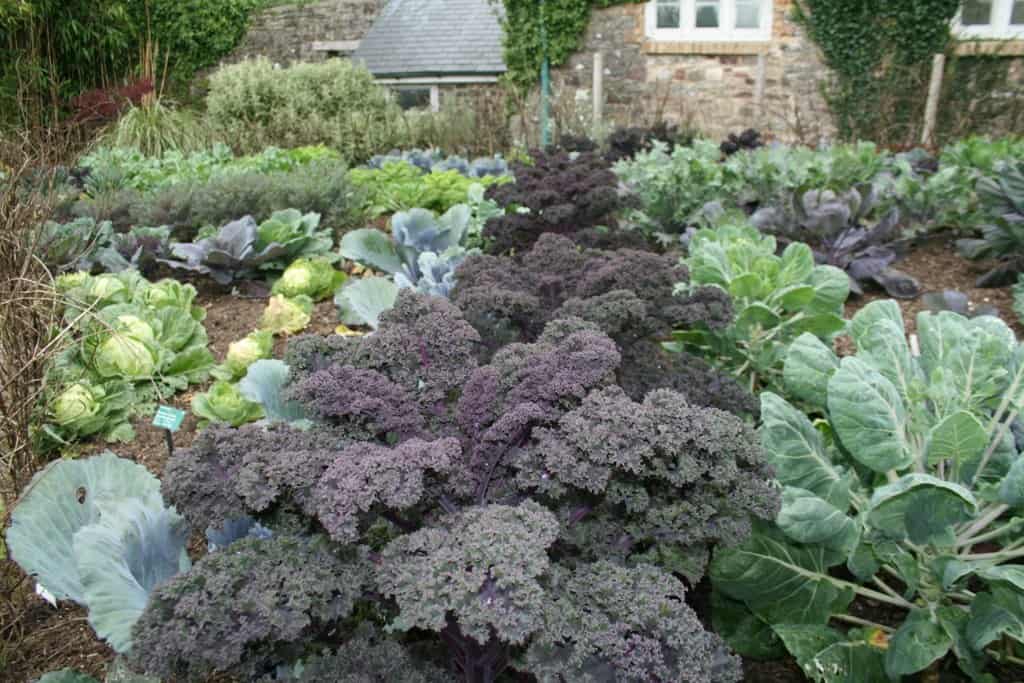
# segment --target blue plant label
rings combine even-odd
[[[153,420],[153,425],[159,428],[166,429],[173,432],[179,429],[185,417],[185,412],[181,410],[168,406],[159,406]]]

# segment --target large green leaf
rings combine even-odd
[[[808,678],[818,683],[880,683],[886,679],[884,668],[884,651],[873,645],[856,630],[851,632],[848,637],[831,628],[818,625],[783,624],[775,626],[775,630]]]
[[[988,645],[1007,635],[1019,641],[1024,641],[1024,621],[1016,611],[1005,605],[991,593],[986,592],[977,594],[971,602],[970,619],[967,625],[966,633],[968,641],[975,650],[982,650]]]
[[[68,599],[83,604],[85,596],[75,559],[73,544],[74,535],[85,526],[96,523],[100,518],[99,500],[137,498],[149,505],[162,505],[159,481],[143,466],[107,452],[97,456],[78,460],[59,460],[50,464],[33,478],[12,511],[7,543],[11,556],[28,575],[37,577],[39,583],[58,599]]]
[[[841,314],[843,306],[849,295],[849,278],[843,270],[830,266],[824,265],[815,267],[810,277],[810,283],[815,289],[815,298],[807,305],[807,312],[815,314]]]
[[[942,480],[930,475],[919,473],[911,473],[890,484],[875,489],[870,503],[869,522],[873,527],[896,539],[908,538],[916,544],[952,545],[955,540],[953,529],[954,525],[970,520],[977,509],[977,501],[971,491],[958,484]]]
[[[905,336],[905,331],[902,312],[897,302],[889,299],[870,302],[859,310],[850,321],[849,329],[851,337],[859,351],[862,347],[868,330],[880,321],[886,320],[895,324],[900,331],[900,337]]]
[[[156,501],[147,504],[138,499],[130,498],[97,501],[101,514],[99,521],[83,528],[75,534],[73,544],[90,623],[97,634],[108,642],[118,652],[125,653],[131,648],[131,630],[147,603],[150,591],[173,576],[191,568],[185,547],[189,532],[182,518]]]
[[[914,455],[907,441],[906,430],[907,415],[902,399],[892,382],[860,360],[848,356],[842,360],[839,368],[828,382],[828,407],[833,427],[843,445],[858,462],[877,472],[905,469],[914,461]]]
[[[950,651],[953,644],[953,639],[942,625],[932,618],[926,610],[913,610],[890,640],[885,659],[885,669],[887,674],[894,679],[921,671]]]
[[[764,391],[761,395],[762,426],[760,431],[762,443],[769,461],[775,469],[776,476],[783,485],[809,490],[835,508],[844,511],[849,508],[851,486],[854,480],[854,473],[837,468],[828,457],[821,435],[802,412],[798,411],[776,394]]]
[[[386,273],[393,274],[401,269],[403,264],[391,237],[379,230],[371,228],[364,228],[347,232],[342,238],[339,251],[343,257]]]
[[[351,280],[336,293],[334,301],[338,308],[343,323],[347,325],[368,325],[374,328],[378,326],[380,316],[393,307],[398,295],[398,287],[389,279],[382,277],[370,277]]]
[[[999,499],[1004,503],[1012,507],[1017,508],[1024,507],[1024,457],[1017,456],[1014,460],[1007,474],[1000,483],[998,491]]]
[[[885,318],[876,321],[860,333],[857,345],[857,358],[869,365],[889,380],[898,390],[901,396],[908,397],[913,395],[912,387],[918,379],[917,368],[912,356],[902,325]]]
[[[788,348],[784,366],[783,375],[787,392],[795,398],[817,408],[824,408],[826,401],[828,382],[839,366],[839,361],[834,352],[812,333],[803,333]]]
[[[844,611],[853,599],[854,590],[829,576],[828,568],[842,561],[841,555],[822,546],[802,547],[793,544],[777,528],[755,521],[755,532],[742,546],[718,550],[711,564],[710,575],[717,589],[733,599],[742,601],[756,614],[771,623],[825,624],[832,614]]]
[[[712,624],[714,631],[724,639],[734,651],[743,656],[758,659],[773,659],[781,656],[785,653],[785,649],[771,626],[766,622],[752,613],[743,603],[726,597],[720,591],[712,590],[711,598]]]
[[[950,461],[955,464],[973,461],[980,457],[988,444],[989,438],[986,428],[975,416],[966,411],[958,411],[945,418],[930,430],[926,448],[927,463],[934,465],[942,461]]]
[[[792,242],[786,248],[781,256],[780,267],[777,277],[777,287],[782,288],[803,284],[810,278],[815,267],[813,252],[808,245],[798,242]]]
[[[807,544],[821,544],[841,552],[847,557],[853,550],[859,541],[860,531],[857,523],[842,510],[836,508],[810,491],[794,487],[786,487],[783,493],[782,506],[776,520],[780,528],[793,540]]]

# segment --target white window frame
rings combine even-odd
[[[773,0],[761,0],[759,28],[753,29],[735,29],[736,0],[720,0],[720,26],[716,28],[696,28],[696,19],[697,0],[677,0],[680,7],[680,28],[657,28],[657,14],[658,0],[648,0],[645,11],[646,36],[652,40],[672,42],[762,42],[772,40]]]
[[[965,25],[961,23],[961,12],[958,12],[954,20],[954,32],[957,37],[963,39],[1024,39],[1024,24],[1011,25],[1010,21],[1012,16],[1014,0],[993,0],[992,23],[985,25]]]

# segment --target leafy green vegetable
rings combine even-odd
[[[80,460],[56,460],[35,476],[12,512],[7,541],[13,559],[57,599],[69,599],[87,608],[90,622],[99,636],[107,640],[120,653],[131,648],[131,629],[147,603],[150,590],[191,565],[185,547],[188,534],[184,522],[172,508],[165,508],[159,491],[160,482],[142,466],[108,453]]]
[[[207,392],[198,394],[193,397],[191,404],[192,412],[200,418],[200,428],[212,423],[228,424],[234,427],[260,419],[263,415],[263,410],[259,403],[255,403],[246,399],[240,392],[236,384],[223,380],[215,381]]]
[[[791,243],[781,256],[777,256],[775,238],[761,234],[751,225],[735,223],[697,231],[691,239],[689,256],[684,260],[690,271],[688,290],[710,285],[719,287],[730,293],[735,311],[734,322],[723,330],[712,330],[705,325],[675,332],[672,350],[691,350],[704,355],[720,366],[745,379],[751,387],[782,387],[783,361],[788,344],[804,332],[809,332],[819,339],[828,342],[844,328],[843,305],[849,293],[849,280],[844,272],[834,267],[816,265],[810,248],[800,243]]]
[[[334,270],[331,259],[319,256],[310,258],[299,258],[286,268],[280,279],[276,281],[272,288],[272,293],[291,297],[306,295],[316,301],[324,299],[332,295],[344,282],[347,276],[343,272]]]
[[[977,287],[996,287],[1011,284],[1024,269],[1024,160],[996,163],[994,174],[980,179],[977,184],[977,194],[988,219],[981,229],[981,238],[958,240],[957,244],[962,255],[972,259],[994,257],[999,258],[1003,263],[977,279]]]
[[[313,301],[309,296],[301,295],[293,298],[289,298],[282,295],[274,295],[270,299],[261,319],[261,329],[266,330],[275,335],[280,334],[295,334],[306,328],[310,322],[313,305]]]
[[[340,318],[345,325],[367,325],[376,329],[379,323],[380,315],[394,306],[400,288],[389,279],[382,277],[370,277],[351,281],[337,292],[334,300],[339,309]]]
[[[233,381],[245,376],[248,367],[257,360],[270,358],[273,345],[273,334],[265,330],[257,330],[238,341],[230,342],[224,363],[214,368],[211,374],[217,379]]]
[[[840,360],[808,332],[791,344],[783,373],[785,388],[825,417],[817,424],[774,392],[762,393],[762,443],[783,488],[783,504],[774,526],[762,525],[747,543],[718,553],[710,570],[716,590],[736,605],[724,615],[723,634],[749,647],[743,627],[754,619],[769,624],[813,681],[899,680],[952,653],[967,676],[984,681],[985,662],[992,656],[1020,656],[1024,644],[1024,571],[1015,563],[1023,554],[1024,460],[1010,431],[1024,400],[1024,350],[1005,323],[988,316],[968,318],[949,312],[918,314],[919,355],[906,340],[900,309],[893,300],[869,303],[854,316],[849,327],[858,354]],[[850,607],[854,599],[870,599],[906,616],[898,628],[872,623]],[[828,625],[865,626],[842,633]],[[990,647],[1001,639],[1000,652]]]
[[[170,279],[151,284],[133,270],[112,274],[67,276],[58,284],[65,304],[64,317],[74,336],[76,342],[60,355],[49,372],[46,417],[41,433],[58,445],[100,433],[109,441],[128,441],[135,437],[128,419],[151,410],[153,402],[170,396],[192,384],[207,380],[214,363],[202,321],[206,312],[194,303],[196,288]]]

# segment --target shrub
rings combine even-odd
[[[130,106],[102,136],[101,141],[112,146],[138,149],[145,155],[161,155],[169,151],[188,152],[204,149],[212,143],[211,134],[205,123],[189,110],[175,107],[157,98],[151,101]]]
[[[333,658],[344,671],[348,641],[364,643],[368,629],[413,671],[434,672],[433,662],[450,661],[451,675],[463,680],[494,682],[505,671],[584,681],[596,671],[609,680],[739,681],[739,664],[701,624],[684,601],[687,586],[671,572],[699,581],[711,546],[744,538],[753,518],[770,518],[778,508],[752,432],[740,419],[722,411],[695,407],[673,391],[656,391],[636,403],[612,382],[620,358],[613,341],[595,329],[553,324],[535,343],[509,345],[484,367],[473,361],[478,335],[448,301],[405,291],[374,334],[363,337],[307,337],[288,348],[293,371],[288,395],[300,402],[312,423],[305,431],[286,426],[207,429],[191,449],[168,461],[162,491],[195,528],[217,528],[246,514],[271,531],[271,538],[237,540],[228,551],[211,553],[154,592],[133,633],[132,660],[150,673],[189,681],[219,670],[251,681],[314,654]],[[389,661],[369,656],[361,673],[373,679],[388,675]]]
[[[322,160],[303,165],[289,171],[266,173],[257,171],[217,175],[205,182],[179,183],[168,186],[151,195],[122,190],[103,194],[88,201],[79,201],[72,209],[72,213],[112,221],[116,229],[124,230],[131,225],[168,225],[177,241],[192,241],[200,227],[221,225],[249,214],[262,223],[275,212],[299,206],[302,211],[321,214],[321,226],[340,234],[362,222],[362,195],[347,178],[347,166],[340,161]]]
[[[803,335],[788,349],[784,373],[787,392],[824,418],[815,422],[775,393],[762,394],[762,442],[783,486],[783,505],[774,525],[762,525],[744,545],[718,553],[710,570],[723,609],[716,612],[717,627],[741,652],[768,651],[782,642],[813,680],[893,680],[925,670],[951,653],[971,680],[996,680],[982,675],[990,658],[1021,657],[1020,625],[1024,619],[1020,559],[1024,536],[1019,511],[1024,499],[1024,463],[1014,436],[1024,380],[1023,349],[1005,324],[989,315],[970,319],[948,312],[918,314],[919,355],[907,342],[900,307],[893,301],[879,301],[860,309],[849,327],[858,353],[839,359],[815,337]],[[885,624],[877,623],[854,603],[863,598],[886,606]],[[835,678],[813,673],[833,669]]]
[[[257,151],[267,146],[290,147],[311,144],[325,144],[337,150],[349,161],[364,160],[376,152],[393,147],[400,112],[385,90],[376,84],[368,70],[347,60],[329,60],[318,63],[298,63],[286,68],[277,68],[265,57],[219,68],[210,78],[210,89],[206,99],[208,120],[240,151]]]

